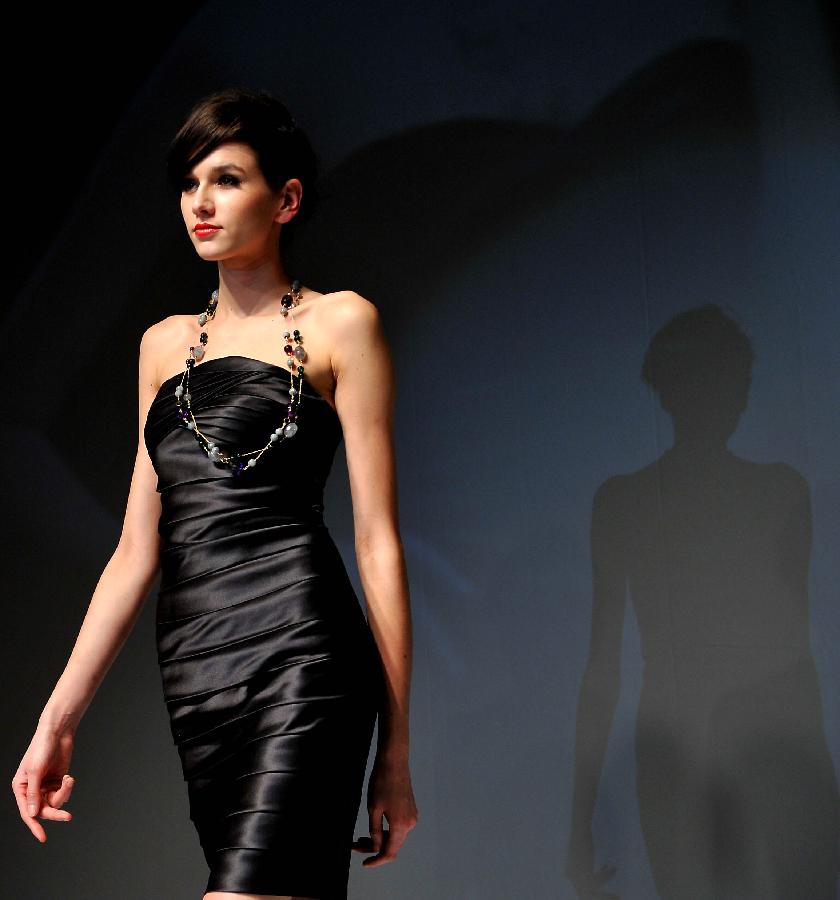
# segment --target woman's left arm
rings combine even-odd
[[[377,307],[357,293],[349,291],[338,296],[331,320],[332,368],[336,382],[335,403],[343,429],[353,507],[355,548],[370,626],[380,652],[385,679],[384,707],[380,710],[376,761],[371,778],[368,804],[371,821],[371,846],[378,855],[363,862],[369,866],[393,859],[407,832],[416,824],[417,816],[409,773],[409,700],[412,663],[412,629],[408,580],[399,528],[393,426],[395,399],[394,368]],[[381,821],[383,812],[389,821],[389,832],[383,836]]]

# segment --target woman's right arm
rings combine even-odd
[[[101,574],[67,664],[40,716],[35,734],[12,782],[21,816],[39,840],[45,841],[47,836],[35,816],[68,821],[70,814],[57,808],[68,798],[73,779],[63,780],[69,766],[73,737],[83,715],[138,619],[159,568],[159,537],[160,497],[156,490],[157,478],[146,449],[143,432],[147,414],[157,390],[156,353],[160,324],[149,327],[140,343],[138,378],[139,409],[138,446],[121,535],[116,548]],[[59,792],[44,798],[43,794],[57,788]]]

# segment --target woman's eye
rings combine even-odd
[[[240,183],[240,178],[228,173],[224,173],[219,176],[218,183],[235,186]],[[189,192],[198,183],[193,179],[185,179],[182,183],[182,192]]]

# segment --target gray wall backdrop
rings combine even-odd
[[[229,83],[268,88],[284,97],[323,157],[330,196],[295,250],[292,269],[321,292],[351,287],[378,304],[391,341],[398,372],[397,442],[401,521],[410,575],[415,629],[411,767],[421,819],[395,863],[367,872],[354,853],[351,898],[410,900],[562,900],[579,896],[565,871],[614,866],[603,895],[631,899],[832,898],[836,887],[840,737],[838,386],[840,188],[837,51],[824,9],[812,2],[504,2],[290,2],[204,3],[137,90],[68,212],[57,167],[32,189],[45,217],[58,204],[67,218],[21,290],[5,300],[0,338],[5,459],[3,761],[9,782],[70,650],[96,581],[118,539],[136,445],[136,354],[141,331],[165,315],[201,311],[216,269],[197,260],[163,184],[163,149],[195,98]],[[18,817],[9,790],[3,825],[2,896],[28,898],[198,898],[206,876],[163,704],[154,656],[154,596],[82,723],[71,770],[78,778],[71,825],[46,823],[49,841],[38,845]],[[327,520],[356,582],[346,468],[340,450],[327,495]],[[655,363],[668,410],[639,374],[656,333],[670,322],[673,336]],[[748,393],[737,367],[751,349],[754,360]],[[697,450],[714,437],[731,452],[708,458]],[[687,454],[671,454],[676,421],[685,435]],[[748,348],[729,343],[731,321],[747,336]]]

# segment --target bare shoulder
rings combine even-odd
[[[373,302],[355,291],[345,290],[322,295],[318,301],[321,308],[323,326],[329,330],[333,339],[337,338],[349,330],[354,331],[378,328],[379,322],[379,310]]]
[[[322,294],[318,299],[318,305],[329,319],[345,320],[360,317],[376,315],[379,311],[374,303],[355,291],[334,291],[329,294]]]
[[[357,292],[350,290],[345,290],[322,295],[318,302],[321,308],[319,321],[321,330],[325,334],[330,352],[333,375],[337,380],[341,371],[353,361],[365,356],[371,346],[384,341],[379,311],[374,303]]]
[[[147,331],[153,331],[163,339],[168,338],[176,338],[182,335],[191,334],[195,329],[196,319],[196,315],[180,314],[174,314],[166,317],[158,322],[154,323]]]
[[[186,331],[188,326],[188,322],[195,318],[185,315],[169,315],[163,319],[150,325],[145,331],[143,335],[143,342],[149,346],[178,336]]]
[[[194,316],[173,314],[149,326],[142,335],[140,347],[140,365],[145,375],[145,380],[153,382],[154,386],[158,387],[166,377],[164,373],[172,348],[184,346],[191,333],[190,325],[194,320]]]

